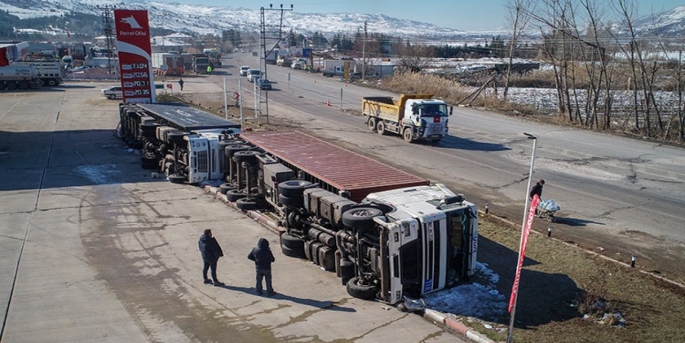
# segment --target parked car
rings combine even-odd
[[[247,76],[250,68],[249,66],[241,66],[240,69],[240,76]]]
[[[121,98],[123,97],[122,88],[121,86],[113,86],[103,89],[101,89],[102,94],[108,98],[111,99]]]
[[[263,90],[271,90],[272,88],[272,84],[268,79],[258,78],[256,80],[256,86]]]

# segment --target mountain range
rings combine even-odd
[[[238,7],[192,5],[173,3],[166,3],[144,0],[0,0],[0,9],[22,19],[64,15],[78,13],[102,16],[104,6],[148,10],[152,27],[193,34],[218,34],[225,30],[233,29],[243,32],[259,32],[261,19],[260,12]],[[283,18],[283,29],[305,34],[312,34],[316,32],[326,35],[341,33],[352,34],[360,31],[367,21],[369,32],[397,37],[409,37],[431,39],[446,39],[468,35],[499,34],[506,35],[506,28],[499,32],[470,32],[442,27],[428,23],[394,18],[381,14],[327,13],[299,13],[295,11],[285,11]],[[685,5],[664,12],[641,18],[634,23],[637,31],[643,33],[653,33],[667,37],[679,37],[683,35],[685,26]],[[280,11],[265,11],[266,31],[275,30],[275,25],[280,19]]]

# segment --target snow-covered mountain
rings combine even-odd
[[[130,9],[148,9],[151,26],[188,33],[205,34],[219,34],[222,30],[234,29],[247,32],[258,32],[261,20],[259,11],[225,6],[209,6],[159,2],[143,0],[0,0],[0,9],[23,19],[66,14],[76,12],[97,15],[102,15],[104,5]],[[362,14],[330,13],[322,14],[300,13],[296,11],[286,11],[284,17],[284,28],[286,32],[291,29],[299,33],[310,34],[318,31],[323,34],[330,35],[337,33],[355,33],[364,25],[364,21],[368,21],[368,31],[376,33],[381,33],[398,37],[446,37],[460,35],[461,31],[416,21],[392,18],[381,14]],[[265,22],[273,26],[280,20],[280,11],[266,11]]]
[[[685,36],[685,6],[679,6],[670,10],[641,18],[634,23],[637,32],[644,34],[652,34],[660,36],[673,37],[681,37]]]

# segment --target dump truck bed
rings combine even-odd
[[[348,192],[351,200],[359,202],[370,193],[407,187],[426,185],[431,184],[428,180],[411,174],[298,131],[272,131],[270,132],[244,132],[240,134],[243,139],[259,147],[272,154],[288,167],[305,172],[305,178],[309,181],[319,183],[321,187],[335,193]]]

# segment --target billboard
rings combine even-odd
[[[148,18],[148,12],[144,10],[135,10],[115,9],[114,14],[120,75],[123,97],[123,101],[127,103],[156,103],[155,94],[154,77],[151,60],[150,33]]]

